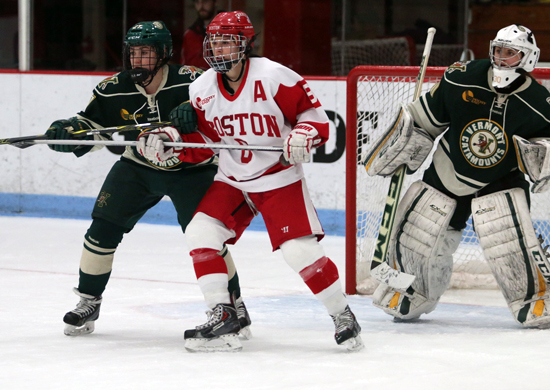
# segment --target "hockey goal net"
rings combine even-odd
[[[370,268],[390,182],[390,178],[372,177],[367,175],[364,164],[365,157],[374,143],[387,128],[400,108],[400,103],[412,101],[419,68],[408,66],[358,66],[351,71],[347,78],[346,193],[346,293],[351,294],[371,294],[378,283],[370,277]],[[485,261],[470,219],[462,237],[459,248],[454,255],[454,268],[450,288],[497,288],[496,283]],[[546,243],[550,235],[550,194],[532,194],[531,212],[537,234],[541,234]],[[442,77],[445,67],[428,67],[422,88],[422,93],[427,92]],[[431,156],[416,173],[406,177],[401,196],[412,182],[421,179],[423,172],[431,162]],[[539,81],[548,88],[550,81],[550,69],[537,69],[532,73]]]

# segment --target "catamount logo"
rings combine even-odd
[[[203,110],[204,105],[208,104],[209,103],[215,98],[215,94],[202,99],[199,97],[196,98],[196,102],[197,106],[200,110]]]
[[[507,152],[508,146],[507,137],[501,126],[497,123],[486,119],[479,119],[469,123],[462,132],[461,137],[461,148],[463,155],[470,164],[477,168],[489,168],[494,166],[501,162]]]
[[[137,118],[143,117],[143,114],[138,114],[134,115],[129,113],[126,109],[121,109],[120,111],[121,117],[125,120],[133,120]]]
[[[189,74],[191,80],[195,80],[197,76],[205,72],[201,69],[197,67],[193,66],[189,66],[185,65],[186,66],[182,66],[179,70],[178,73],[182,75],[186,75]]]
[[[446,73],[448,73],[449,74],[454,72],[455,71],[465,72],[466,71],[466,67],[470,61],[465,62],[461,62],[460,61],[456,62],[447,68]]]
[[[476,104],[477,105],[486,105],[486,102],[483,101],[479,99],[475,98],[473,92],[469,90],[467,90],[463,92],[462,97],[464,101]]]
[[[98,205],[98,207],[102,207],[107,205],[107,199],[112,195],[104,191],[102,191],[99,196],[97,201]]]
[[[102,81],[98,84],[98,88],[104,91],[109,83],[115,84],[118,84],[118,77],[114,76],[107,78]]]

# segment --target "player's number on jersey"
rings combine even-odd
[[[252,156],[252,151],[248,150],[242,150],[241,153],[241,161],[244,165],[245,164],[249,163],[252,159],[253,155]],[[245,141],[240,139],[235,139],[235,141],[239,143],[241,145],[247,145],[249,144]]]

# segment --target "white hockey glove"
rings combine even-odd
[[[531,190],[534,193],[542,193],[550,189],[550,140],[546,139],[542,139],[531,142],[515,134],[513,138],[517,156],[519,168],[522,172],[528,175],[533,183]]]
[[[378,140],[366,158],[365,163],[368,175],[373,176],[377,175],[384,176],[391,176],[401,165],[406,165],[411,172],[417,171],[429,155],[434,145],[434,141],[428,132],[420,128],[414,127],[414,120],[407,107],[402,104],[402,108],[394,121],[385,132]]]
[[[178,131],[173,127],[162,127],[156,129],[145,131],[139,134],[138,138],[138,142],[136,146],[137,151],[143,156],[149,160],[156,163],[165,161],[175,156],[178,156],[183,150],[183,148],[166,148],[164,145],[164,141],[171,142],[182,142],[182,139]]]
[[[321,140],[315,140],[315,138],[318,134],[318,132],[313,126],[303,123],[295,126],[284,142],[283,153],[284,157],[291,165],[310,162],[312,149]]]

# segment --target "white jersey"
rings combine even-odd
[[[198,125],[200,130],[215,143],[239,145],[272,146],[283,147],[284,141],[294,126],[300,123],[306,123],[315,127],[318,132],[319,146],[327,141],[329,132],[328,118],[319,101],[313,94],[304,79],[292,70],[265,58],[251,58],[246,62],[241,85],[234,95],[230,95],[224,88],[221,75],[210,69],[189,86],[190,99],[198,114]],[[215,179],[226,183],[247,192],[261,192],[283,187],[304,178],[301,164],[285,167],[280,162],[281,152],[228,150],[222,148],[219,152],[219,168]]]

